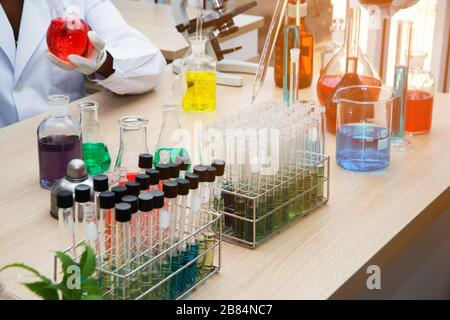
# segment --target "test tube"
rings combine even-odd
[[[178,156],[176,159],[176,163],[179,164],[180,170],[180,176],[183,177],[184,177],[191,163],[190,158],[186,156],[187,157],[182,157]]]
[[[193,173],[187,173],[185,176],[189,183],[189,190],[190,188],[188,203],[190,207],[189,213],[188,226],[188,233],[193,234],[196,230],[197,213],[200,207],[200,200],[198,187],[199,185],[199,176]],[[197,236],[190,239],[189,245],[188,262],[192,261],[197,258],[198,254],[198,245]],[[191,286],[195,283],[196,279],[197,271],[197,265],[198,264],[194,263],[189,266],[187,276],[187,286]]]
[[[114,241],[115,211],[114,213],[115,203],[115,195],[113,192],[105,191],[100,193],[99,198],[100,213],[99,226],[100,242],[102,255],[101,260],[107,263],[103,266],[101,265],[102,268],[106,267],[109,271],[113,271],[112,267],[114,254],[113,247]],[[113,287],[113,280],[111,276],[105,274],[103,277],[103,289],[107,296],[108,297],[112,297],[110,292]]]
[[[161,211],[164,207],[164,192],[157,189],[151,192],[153,196],[153,211],[150,218],[148,227],[149,239],[149,247],[148,254],[151,260],[158,254],[162,251],[163,242],[162,235],[162,231],[159,227],[159,219]],[[151,274],[152,286],[155,286],[163,280],[162,261],[163,257],[159,257],[158,266],[153,263],[149,266]],[[152,291],[150,295],[150,299],[155,300],[159,300],[164,299],[166,295],[163,287],[158,287]]]
[[[141,222],[140,215],[138,212],[138,198],[133,195],[128,195],[122,198],[122,203],[126,203],[130,205],[131,220],[130,223],[130,244],[129,248],[130,252],[129,257],[129,265],[130,271],[136,269],[140,264],[140,257],[141,233]],[[133,299],[139,296],[140,288],[140,280],[138,274],[133,274],[130,278],[128,282],[129,290],[128,294],[131,299]]]
[[[83,207],[83,219],[84,235],[84,239],[85,243],[91,247],[96,254],[98,263],[100,262],[100,258],[103,254],[100,250],[98,232],[98,223],[95,204],[92,202],[86,202]]]
[[[76,257],[76,239],[74,227],[74,223],[73,200],[73,193],[69,191],[59,191],[57,194],[58,220],[59,224],[59,229],[61,241],[61,250],[67,250],[71,247],[72,258],[75,259]]]
[[[136,197],[140,194],[141,190],[141,186],[139,182],[132,182],[128,181],[130,182],[126,182],[125,186],[127,189],[127,195],[131,195]]]
[[[161,192],[163,189],[163,183],[168,180],[170,179],[170,164],[167,164],[161,163],[156,166],[157,171],[158,170],[160,174],[159,180],[160,179],[159,185],[158,187]]]
[[[148,253],[141,256],[141,263],[145,263],[151,259],[152,255],[152,251],[153,239],[151,239],[152,234],[150,230],[153,226],[152,221],[153,201],[154,197],[152,193],[148,192],[140,194],[138,198],[139,210],[139,215],[141,216],[143,239],[141,253]],[[142,270],[140,278],[141,280],[141,292],[147,291],[152,285],[151,274],[152,276],[152,270],[151,266]]]
[[[83,215],[84,207],[90,203],[91,197],[91,187],[88,185],[82,184],[75,187],[75,228],[74,228],[77,239],[83,239],[83,235],[80,232],[78,227],[78,223],[82,223],[83,221]]]
[[[189,195],[189,187],[190,183],[188,179],[182,178],[178,178],[176,181],[178,184],[177,192],[178,190],[178,219],[180,223],[176,224],[178,232],[177,233],[177,237],[178,241],[185,239],[186,233],[189,234],[189,232],[186,232],[186,221],[187,215],[186,215],[188,195]],[[183,268],[188,262],[189,249],[187,243],[183,242],[179,248],[179,252],[178,256],[179,258],[179,268]],[[186,270],[184,270],[177,276],[177,281],[178,285],[176,289],[177,295],[184,292],[186,288],[187,284],[188,274]]]
[[[224,203],[222,197],[222,190],[223,182],[225,171],[225,162],[221,160],[214,160],[212,164],[212,166],[216,168],[216,179],[214,187],[213,198],[214,196],[214,202],[213,209],[217,210],[219,212],[223,212],[224,210]]]
[[[127,188],[123,186],[116,186],[111,189],[115,196],[115,202],[116,204],[121,203],[121,199],[125,196],[127,195]]]
[[[207,169],[207,176],[208,192],[209,193],[205,194],[205,200],[207,196],[208,198],[207,203],[208,217],[207,221],[208,223],[210,218],[209,214],[209,211],[213,208],[214,192],[215,183],[217,170],[216,167],[212,166],[208,166]]]
[[[148,174],[150,178],[149,181],[150,185],[149,187],[149,191],[154,191],[158,189],[158,187],[160,180],[160,173],[158,170],[154,169],[147,169],[146,172],[147,176]]]
[[[109,190],[109,183],[108,176],[104,175],[98,175],[93,178],[94,196],[94,202],[96,206],[97,217],[99,217],[100,210],[99,197],[100,193]]]
[[[136,176],[136,182],[140,184],[140,193],[149,191],[150,185],[150,176],[147,174],[140,174]]]
[[[139,160],[138,165],[141,171],[141,173],[146,173],[144,172],[148,169],[151,169],[153,166],[153,155],[151,154],[145,153],[147,154],[140,154],[139,156]]]
[[[131,210],[131,205],[126,203],[120,203],[115,205],[115,219],[116,223],[115,228],[115,237],[114,235],[115,243],[114,269],[117,273],[126,274],[128,271],[128,266],[130,259],[130,232]],[[126,300],[128,297],[128,278],[121,279],[117,277],[115,278],[114,293],[114,299],[119,300]]]
[[[299,62],[300,54],[300,49],[296,48],[294,48],[290,50],[291,63],[290,61],[290,85],[288,106],[293,106],[298,100],[299,80],[300,60]]]
[[[169,173],[170,179],[174,180],[180,177],[180,165],[175,163],[170,165]]]

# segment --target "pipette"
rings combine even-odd
[[[197,40],[201,40],[203,31],[203,7],[204,3],[203,0],[197,0],[197,19],[196,38]]]
[[[289,98],[289,102],[288,106],[291,106],[298,101],[299,79],[299,72],[300,68],[299,67],[300,49],[296,48],[290,50],[291,61],[290,64],[290,83]]]
[[[265,79],[270,62],[281,27],[283,23],[283,18],[284,18],[288,3],[288,0],[278,0],[275,9],[272,21],[269,29],[264,47],[262,52],[261,57],[253,86],[252,100],[252,104],[254,103],[259,92],[262,86]]]

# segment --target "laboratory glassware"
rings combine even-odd
[[[175,163],[171,164],[170,163],[169,176],[172,179],[176,179],[180,177],[180,165]]]
[[[74,195],[75,193],[75,211],[74,218],[75,222],[74,227],[74,231],[76,236],[77,242],[82,240],[85,235],[79,226],[84,220],[84,211],[89,209],[91,205],[95,208],[95,204],[91,200],[91,195],[92,189],[89,185],[81,184],[77,186],[76,185]]]
[[[158,189],[162,191],[163,189],[163,184],[164,182],[169,180],[170,178],[170,164],[169,164],[160,163],[156,165],[156,169],[159,171],[159,177],[160,181],[159,182]]]
[[[73,193],[66,190],[62,190],[57,193],[57,205],[58,211],[59,229],[61,240],[61,250],[66,250],[71,247],[71,252],[73,260],[76,256],[75,248],[76,246],[76,238],[74,230],[74,224],[73,199]]]
[[[81,159],[82,154],[81,137],[81,128],[79,122],[67,114],[68,105],[70,101],[69,97],[60,95],[54,95],[47,98],[49,109],[49,116],[40,123],[37,129],[37,133],[39,160],[40,184],[42,188],[51,189],[54,183],[66,175],[67,166],[70,161],[74,159]]]
[[[182,101],[182,106],[185,111],[192,112],[210,112],[216,110],[216,88],[217,84],[216,61],[205,53],[207,39],[204,37],[198,39],[194,37],[190,39],[191,47],[191,54],[182,60],[182,80],[184,91]]]
[[[93,178],[94,201],[95,205],[96,203],[96,208],[97,216],[99,216],[100,212],[100,202],[99,197],[101,192],[108,191],[109,189],[109,183],[108,176],[104,175],[98,175],[94,177]]]
[[[314,37],[306,22],[307,10],[307,4],[306,0],[289,0],[288,7],[286,11],[284,26],[284,32],[280,32],[276,41],[275,52],[275,65],[274,70],[275,84],[279,87],[289,88],[289,83],[290,73],[289,69],[290,63],[290,50],[294,48],[300,49],[300,63],[298,76],[299,90],[311,86],[313,71],[314,59]]]
[[[151,154],[143,154],[139,155],[139,165],[138,165],[141,170],[141,173],[144,174],[147,169],[151,169],[153,166],[153,155]]]
[[[369,9],[373,8],[373,6],[375,6],[382,10],[382,14],[388,15],[390,17],[392,16],[400,10],[411,7],[411,6],[415,5],[418,1],[419,0],[359,0],[360,4]]]
[[[111,190],[115,195],[115,203],[121,203],[122,198],[127,195],[127,188],[123,186],[114,186]]]
[[[154,160],[155,165],[162,164],[171,164],[179,162],[180,159],[189,159],[189,155],[186,148],[181,125],[178,116],[180,109],[178,105],[165,105],[162,107],[163,117],[163,122],[158,139]]]
[[[135,116],[128,116],[130,117],[125,117],[119,120],[120,136],[120,148],[116,159],[114,171],[116,182],[122,185],[128,181],[135,181],[136,174],[140,173],[140,168],[138,167],[140,154],[147,154],[149,153],[147,145],[147,130],[148,120],[144,118]]]
[[[149,177],[149,183],[150,183],[149,187],[149,191],[153,191],[158,189],[158,186],[160,182],[160,172],[156,169],[148,169],[147,168],[146,173]]]
[[[113,271],[112,267],[114,256],[114,243],[115,221],[115,193],[108,191],[102,191],[99,196],[99,205],[100,209],[99,220],[99,235],[100,239],[99,243],[101,247],[100,251],[102,255],[99,258],[100,262],[99,267],[104,265],[109,271]],[[108,292],[107,297],[108,299],[111,295],[110,294],[113,287],[113,279],[111,275],[103,274],[102,284],[104,292]]]
[[[286,86],[284,90],[285,96],[285,101],[289,107],[298,101],[299,91],[299,86],[298,77],[300,65],[300,50],[295,48],[290,50],[290,72],[289,91]]]
[[[224,210],[224,202],[222,196],[222,187],[224,182],[225,168],[225,161],[216,159],[217,160],[213,160],[212,164],[216,169],[216,178],[214,186],[214,192],[212,193],[213,199],[213,209],[218,211],[219,212],[223,212]]]
[[[359,47],[360,21],[361,11],[359,7],[352,7],[349,0],[347,0],[347,7],[346,30],[345,44],[337,54],[330,61],[321,75],[317,85],[317,93],[320,104],[326,107],[326,123],[328,131],[334,134],[336,131],[336,106],[333,102],[333,96],[337,89],[349,86],[359,85],[380,86],[382,83],[379,76],[365,54],[362,53]]]
[[[89,57],[94,49],[89,39],[88,34],[91,28],[80,16],[80,10],[77,6],[67,5],[64,0],[48,0],[52,14],[52,19],[47,31],[46,40],[49,51],[61,60],[68,62],[69,55],[77,55],[85,57]]]
[[[139,207],[139,213],[141,217],[141,223],[142,237],[141,250],[139,253],[141,256],[141,263],[146,263],[152,256],[154,240],[152,237],[153,221],[152,213],[154,205],[153,204],[153,199],[154,197],[152,193],[148,192],[139,195],[138,199]],[[140,279],[141,283],[141,292],[150,289],[152,285],[151,274],[151,268],[144,268],[141,273]]]
[[[97,102],[84,101],[78,104],[78,107],[80,111],[80,119],[82,131],[82,140],[83,138],[82,151],[83,159],[86,163],[89,175],[97,175],[108,171],[111,164],[111,158],[108,149],[101,136],[101,131],[98,116],[98,110],[99,106]]]
[[[410,58],[406,113],[406,125],[405,129],[408,134],[424,134],[430,132],[432,125],[433,109],[435,90],[435,81],[432,73],[426,70],[424,66],[425,60],[427,56],[427,52],[412,52]]]
[[[255,102],[256,98],[260,91],[262,87],[265,80],[266,75],[269,68],[273,53],[276,45],[276,41],[281,33],[281,30],[283,25],[288,4],[288,0],[277,0],[270,25],[265,42],[261,55],[260,61],[258,67],[257,73],[256,73],[252,89],[252,104]]]
[[[135,196],[136,197],[140,194],[141,188],[141,186],[139,182],[134,181],[132,182],[130,181],[125,183],[125,186],[127,190],[127,195]]]
[[[189,182],[189,187],[190,191],[188,197],[189,212],[188,225],[188,231],[192,234],[196,229],[200,227],[200,223],[198,221],[198,212],[200,208],[200,204],[199,185],[199,176],[190,172],[185,175],[185,177]],[[191,261],[195,259],[198,256],[199,250],[198,236],[191,238],[188,244],[189,248],[188,260]],[[186,280],[189,286],[195,284],[197,273],[197,263],[192,263],[188,269],[187,274]]]
[[[184,178],[177,178],[176,181],[178,185],[177,189],[178,197],[178,210],[177,217],[175,225],[176,231],[177,229],[176,241],[181,241],[185,239],[190,233],[187,229],[187,216],[188,202],[189,189],[190,181]],[[177,287],[172,289],[177,295],[184,292],[187,287],[188,289],[188,274],[187,270],[186,270],[178,274],[178,278],[176,279]],[[189,261],[189,248],[186,242],[178,247],[179,254],[178,252],[178,267],[183,268]]]
[[[98,226],[98,221],[96,211],[96,205],[92,202],[88,202],[83,205],[83,216],[84,242],[92,248],[96,255],[97,260],[97,264],[100,265],[101,259],[104,252],[101,252],[98,234],[99,233]]]
[[[152,217],[150,220],[148,232],[149,233],[150,245],[148,252],[149,256],[152,258],[161,253],[163,249],[163,235],[162,230],[160,227],[160,217],[163,210],[164,212],[164,192],[160,190],[152,190],[153,200],[153,208]],[[163,257],[161,257],[152,265],[150,265],[151,278],[153,287],[158,284],[164,279],[163,266]],[[167,286],[161,286],[153,291],[150,297],[153,300],[160,300],[165,299],[167,292]]]
[[[396,93],[396,98],[392,118],[392,145],[395,151],[407,151],[412,147],[411,142],[407,139],[405,134],[407,99],[408,82],[409,60],[411,52],[412,32],[413,23],[410,21],[403,20],[398,22],[397,35],[396,63],[395,70],[394,84],[393,88]]]
[[[130,271],[129,265],[131,257],[131,246],[130,248],[131,238],[130,224],[131,218],[131,205],[126,203],[118,203],[115,207],[115,228],[114,243],[115,241],[114,250],[114,269],[117,274],[125,274]],[[128,299],[129,282],[127,278],[122,279],[118,278],[115,278],[114,289],[114,299],[119,300],[124,300]]]
[[[386,169],[389,165],[390,161],[391,131],[391,124],[395,97],[394,92],[390,89],[385,87],[365,86],[352,86],[339,89],[335,94],[334,99],[338,109],[337,120],[336,155],[337,162],[342,168],[352,171],[374,171]]]
[[[74,193],[76,185],[84,184],[88,185],[93,188],[93,183],[92,178],[88,176],[86,166],[83,160],[79,159],[72,159],[67,166],[67,171],[65,177],[57,181],[53,186],[51,192],[51,206],[50,213],[54,218],[58,219],[58,211],[56,203],[57,194],[59,191],[66,190]]]
[[[341,18],[337,19],[333,19],[331,30],[332,37],[331,41],[323,51],[322,54],[322,62],[321,73],[323,72],[328,64],[337,53],[342,49],[345,39],[345,28],[344,19]]]

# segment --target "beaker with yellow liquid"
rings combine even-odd
[[[191,54],[183,60],[182,69],[184,89],[182,101],[182,109],[189,112],[208,112],[216,110],[216,85],[217,81],[216,70],[216,64],[215,60],[206,54],[206,38],[202,37],[200,38],[194,37],[190,39],[191,43]]]

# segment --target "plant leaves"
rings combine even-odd
[[[98,280],[94,278],[91,278],[87,280],[83,282],[82,282],[81,286],[83,293],[83,295],[100,295],[101,297],[102,293],[101,289],[99,286]]]
[[[80,259],[80,266],[81,278],[87,278],[91,276],[96,270],[96,255],[90,246],[86,245],[85,250],[82,255]]]
[[[23,269],[28,271],[32,273],[38,277],[43,281],[47,281],[51,283],[52,283],[50,279],[47,278],[41,274],[36,270],[24,264],[18,263],[13,264],[7,265],[1,268],[0,271],[1,272],[7,269],[16,268]]]
[[[103,300],[103,297],[100,295],[86,295],[88,296],[84,296],[83,295],[82,300]]]
[[[56,252],[56,255],[61,262],[63,271],[63,273],[66,273],[68,268],[71,266],[76,265],[78,264],[68,255],[62,252]]]
[[[59,300],[59,297],[57,289],[51,282],[47,281],[39,281],[37,282],[24,284],[28,289],[45,300]]]

